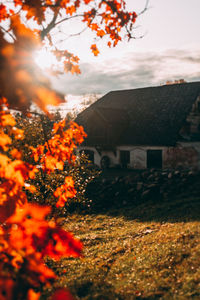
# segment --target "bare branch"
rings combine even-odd
[[[5,33],[9,35],[13,40],[14,42],[16,40],[15,36],[11,33],[9,29],[7,31],[4,27],[0,26],[0,30],[1,30]]]
[[[65,19],[62,19],[56,23],[55,22],[55,26],[56,26],[66,21],[73,19],[74,18],[81,17],[85,16],[82,14],[78,14],[73,16],[72,16],[64,18]]]
[[[125,28],[127,32],[129,39],[140,39],[142,38],[147,34],[145,33],[137,37],[132,35],[131,31],[129,30],[127,26],[125,26]],[[149,6],[150,0],[146,0],[146,3],[144,9],[137,14],[137,17],[141,16],[143,14],[150,8]],[[140,25],[138,25],[136,26],[131,29],[135,29],[134,30],[140,27]]]
[[[64,38],[58,41],[58,43],[62,43],[72,37],[75,37],[80,35],[87,30],[88,30],[88,27],[85,27],[84,29],[77,33],[72,34],[68,35],[63,32],[60,32],[64,35],[66,35],[66,38]]]
[[[149,4],[150,0],[146,0],[146,3],[144,9],[137,14],[137,16],[139,16],[145,13],[149,8]]]

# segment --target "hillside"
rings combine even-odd
[[[51,263],[52,267],[56,268],[60,278],[58,285],[69,287],[76,299],[145,299],[200,299],[200,194],[193,192],[185,194],[178,194],[173,197],[155,201],[151,199],[136,204],[128,205],[123,208],[109,209],[106,213],[76,214],[68,217],[64,222],[64,227],[68,229],[81,239],[84,244],[84,259],[65,259],[58,265]]]

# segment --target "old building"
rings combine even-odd
[[[200,162],[200,82],[193,82],[191,83],[186,83],[136,89],[115,91],[110,92],[79,114],[76,120],[77,123],[83,125],[88,136],[80,149],[85,151],[93,162],[99,166],[108,167],[119,166],[138,169],[153,168],[198,167]]]

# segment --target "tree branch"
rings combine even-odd
[[[41,31],[40,36],[42,40],[46,37],[51,30],[56,26],[56,21],[58,16],[59,10],[60,9],[57,9],[54,14],[54,16],[52,20],[48,25],[48,26]],[[56,3],[57,4],[53,6],[56,8],[57,6],[58,8],[61,2],[61,0],[60,0]]]
[[[137,16],[139,16],[145,13],[149,8],[149,4],[150,0],[146,0],[146,3],[144,9],[137,14]]]
[[[10,30],[6,30],[4,27],[0,26],[0,30],[1,30],[5,33],[9,35],[13,40],[14,42],[16,40],[15,36],[10,33]]]
[[[77,17],[82,17],[85,15],[81,14],[78,14],[73,16],[67,17],[61,20],[56,23],[55,22],[55,26],[56,26],[64,22]]]

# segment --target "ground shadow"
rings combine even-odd
[[[172,171],[152,171],[134,172],[124,173],[124,175],[118,176],[114,173],[110,173],[93,183],[90,187],[88,195],[88,199],[92,200],[89,213],[96,214],[103,214],[115,216],[123,216],[127,219],[136,219],[143,222],[147,221],[168,222],[200,221],[200,172],[196,173],[189,170],[183,172],[174,170]]]
[[[140,203],[130,204],[126,207],[119,208],[115,209],[111,209],[104,213],[107,215],[116,216],[122,216],[129,220],[133,220],[135,219],[142,222],[152,222],[150,221],[159,222],[181,222],[200,221],[200,195],[195,195],[187,196],[183,195],[176,195],[175,197],[171,197],[171,199],[151,200],[146,200],[146,202]]]

